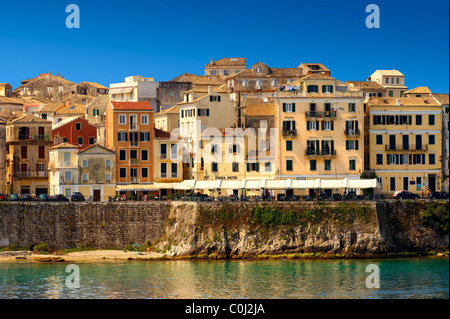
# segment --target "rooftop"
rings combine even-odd
[[[207,62],[206,67],[211,66],[245,66],[246,64],[246,59],[244,58],[222,58],[222,59],[208,63]]]
[[[112,105],[114,110],[144,110],[153,111],[153,109],[151,105],[148,101],[140,102],[124,102],[110,101],[111,105]]]
[[[66,143],[62,143],[50,148],[50,150],[57,149],[62,149],[71,148],[78,149],[78,146],[65,142]]]
[[[422,87],[417,87],[408,91],[407,91],[402,94],[431,94],[431,90],[427,87],[426,86]]]
[[[44,123],[52,125],[51,124],[52,122],[38,117],[33,115],[26,115],[13,120],[12,119],[12,123],[36,123],[34,122],[40,123]]]
[[[394,97],[375,97],[369,99],[369,104],[373,106],[397,106],[397,100],[399,100],[401,106],[439,106],[437,101],[431,97],[402,97],[398,98]]]
[[[435,99],[439,101],[439,103],[448,105],[449,103],[449,94],[442,94],[432,93],[432,95]]]
[[[381,91],[385,92],[387,89],[381,85],[377,82],[373,81],[346,81],[346,83],[352,85],[357,88],[363,91]]]

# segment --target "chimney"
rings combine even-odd
[[[208,94],[211,94],[212,92],[212,87],[210,86],[208,86]]]
[[[213,63],[213,59],[211,57],[210,59],[210,65],[214,64]]]
[[[70,101],[68,100],[69,101],[65,101],[65,103],[67,107],[70,106]]]
[[[400,100],[398,97],[396,100],[396,105],[399,106],[400,106]]]
[[[163,112],[164,108],[164,107],[162,104],[160,107],[160,112]]]
[[[61,74],[57,73],[57,77],[60,77],[60,75]]]

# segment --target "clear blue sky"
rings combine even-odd
[[[322,63],[330,69],[332,76],[340,80],[365,80],[375,69],[396,69],[405,74],[407,87],[427,86],[435,93],[449,93],[449,3],[445,0],[430,0],[426,1],[404,0],[380,1],[376,0],[282,1],[251,0],[203,1],[104,0],[28,1],[2,1],[0,8],[0,82],[9,82],[15,89],[23,79],[34,77],[45,72],[60,73],[73,82],[92,81],[107,85],[122,81],[125,76],[136,75],[154,77],[156,81],[167,81],[185,72],[202,75],[205,63],[225,57],[247,57],[247,66],[260,61],[272,67],[295,67],[302,63]],[[81,29],[66,29],[66,5],[76,3],[81,11]],[[380,7],[381,29],[368,29],[365,25],[367,4],[375,3]]]

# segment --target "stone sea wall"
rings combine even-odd
[[[114,248],[121,249],[130,244],[153,245],[153,250],[171,256],[215,255],[228,258],[297,253],[302,254],[324,254],[340,256],[361,255],[380,255],[399,252],[424,251],[448,251],[448,202],[402,201],[356,203],[346,202],[323,203],[317,202],[285,203],[203,203],[181,202],[93,203],[0,203],[0,240],[21,247],[30,247],[35,244],[46,243],[53,248],[60,249],[84,246],[99,248]]]

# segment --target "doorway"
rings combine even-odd
[[[101,201],[101,190],[93,190],[93,201]]]
[[[409,178],[407,177],[403,177],[403,190],[409,190]]]
[[[437,191],[436,190],[436,175],[429,175],[428,180],[428,187],[430,191],[431,192],[429,193]]]

